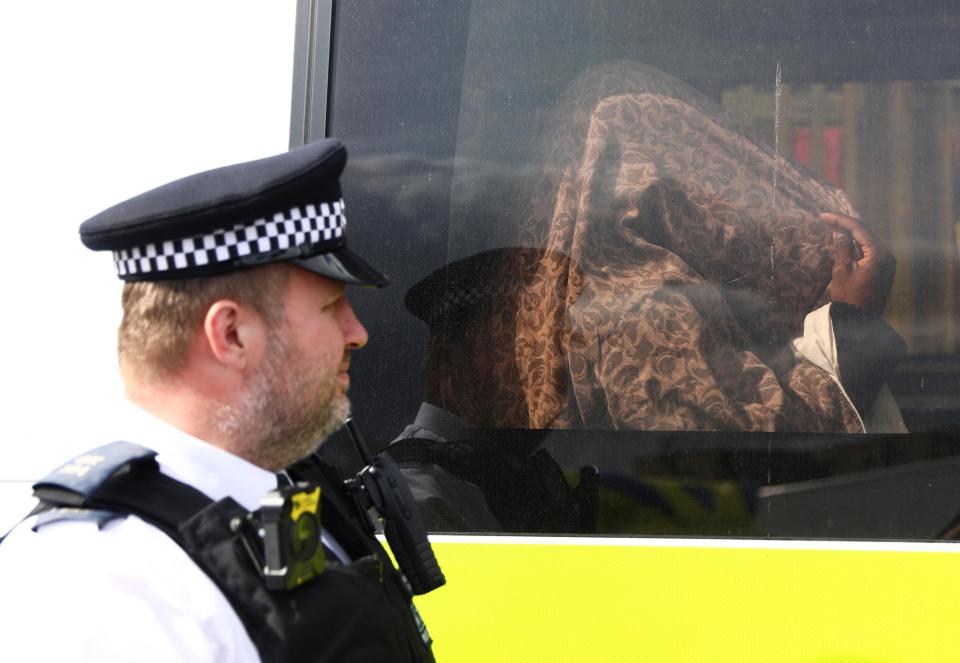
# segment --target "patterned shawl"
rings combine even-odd
[[[815,219],[819,211],[854,213],[844,194],[793,164],[737,126],[709,99],[656,69],[632,62],[617,62],[595,67],[573,82],[556,106],[539,152],[542,170],[521,221],[519,244],[537,250],[518,252],[513,274],[524,274],[522,292],[499,308],[504,319],[488,327],[492,360],[504,367],[498,400],[515,404],[496,424],[515,427],[668,430],[862,431],[855,412],[829,375],[792,352],[788,342],[801,333],[804,315],[827,301],[832,262],[830,230]]]

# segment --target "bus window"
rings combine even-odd
[[[948,3],[733,2],[705,10],[691,2],[384,2],[376,11],[338,2],[334,15],[327,130],[352,149],[345,184],[364,250],[388,269],[393,285],[356,302],[374,342],[356,358],[355,413],[403,467],[433,531],[923,539],[951,536],[960,507],[959,456],[951,437],[960,428],[957,271],[958,11]],[[345,469],[357,462],[342,439],[324,451]]]

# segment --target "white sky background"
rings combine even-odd
[[[108,442],[110,412],[121,396],[114,351],[120,288],[108,253],[90,253],[78,240],[77,225],[100,210],[150,188],[200,170],[283,152],[288,147],[296,0],[166,0],[161,3],[124,0],[46,0],[42,2],[5,2],[0,5],[0,178],[3,204],[0,269],[2,372],[0,376],[0,532],[29,505],[28,483],[82,448]]]

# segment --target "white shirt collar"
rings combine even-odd
[[[157,459],[162,473],[188,484],[199,490],[215,501],[229,496],[250,512],[260,507],[260,501],[267,492],[278,487],[275,474],[253,464],[242,458],[184,432],[155,417],[132,403],[128,403],[121,418],[117,438],[144,446],[157,452]]]

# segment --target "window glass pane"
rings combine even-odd
[[[960,423],[957,397],[957,155],[959,12],[948,3],[733,2],[705,10],[699,3],[610,0],[587,3],[425,2],[337,8],[330,127],[352,150],[345,186],[360,243],[394,277],[391,289],[359,296],[358,307],[374,339],[356,360],[355,409],[375,438],[402,462],[434,530],[831,537],[934,538],[948,528],[960,499],[953,434]],[[342,465],[355,462],[341,440],[326,451]]]

